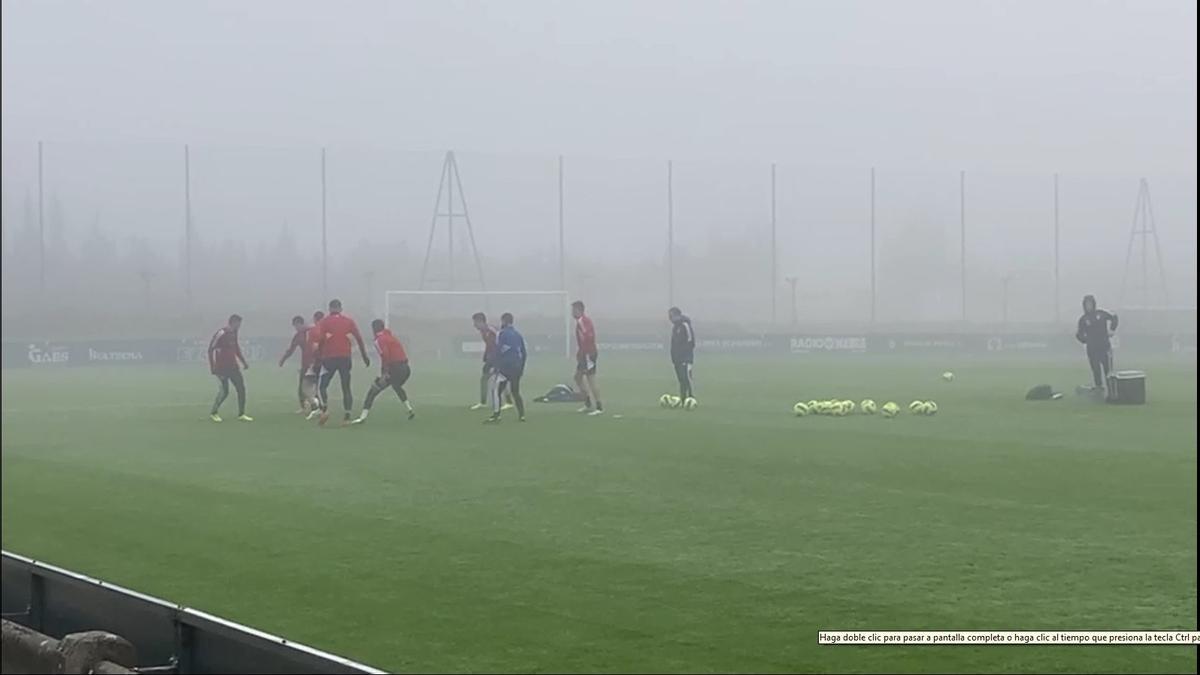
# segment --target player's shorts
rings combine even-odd
[[[577,361],[577,373],[592,375],[596,373],[597,366],[596,363],[598,354],[591,354],[589,355],[579,355]]]
[[[352,359],[348,357],[334,357],[324,358],[321,363],[323,374],[329,374],[329,378],[334,374],[341,373],[343,377],[350,377]]]
[[[223,384],[226,382],[231,382],[237,386],[243,382],[242,374],[240,369],[235,366],[227,368],[220,368],[213,370],[212,374]]]
[[[519,381],[524,373],[522,368],[502,368],[497,371],[505,380],[512,382]]]
[[[411,375],[411,370],[407,361],[403,362],[393,363],[388,366],[385,377],[384,378],[389,385],[396,387],[402,386],[407,382]]]

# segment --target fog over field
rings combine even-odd
[[[336,294],[360,315],[382,313],[384,290],[419,288],[446,151],[455,151],[454,210],[464,192],[484,283],[488,290],[560,289],[586,299],[597,316],[657,320],[672,301],[698,317],[759,326],[792,322],[807,323],[955,323],[994,324],[1072,324],[1082,294],[1095,293],[1105,307],[1196,304],[1196,6],[1186,2],[705,2],[505,3],[429,2],[80,3],[15,1],[3,4],[3,302],[6,336],[28,329],[44,316],[220,317],[234,311],[276,318],[310,310]],[[454,289],[481,288],[463,217],[454,219]],[[1141,178],[1147,180],[1159,242],[1149,239],[1144,285],[1141,240],[1130,241]],[[425,288],[450,288],[447,219],[437,220]],[[1057,179],[1058,283],[1054,272]],[[872,221],[876,297],[872,314]],[[322,274],[322,204],[327,271]]]

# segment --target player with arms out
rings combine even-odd
[[[405,349],[399,339],[387,328],[381,319],[375,319],[372,323],[375,346],[381,362],[381,375],[375,380],[367,394],[360,416],[351,423],[360,424],[365,422],[376,397],[390,386],[396,393],[407,409],[410,421],[416,416],[413,407],[403,386],[410,379],[411,372]]]
[[[1082,301],[1083,314],[1078,321],[1076,339],[1086,346],[1086,354],[1093,374],[1094,392],[1099,393],[1104,391],[1106,379],[1112,367],[1112,350],[1110,338],[1111,334],[1116,331],[1119,317],[1104,310],[1098,309],[1094,295],[1085,295]]]
[[[316,376],[312,371],[313,354],[314,350],[308,340],[308,336],[311,326],[306,325],[303,317],[298,315],[292,318],[292,324],[295,332],[289,346],[279,361],[279,367],[283,367],[285,363],[298,348],[300,352],[299,380],[297,393],[299,399],[300,409],[295,412],[299,414],[305,414],[320,404],[316,396]]]
[[[475,328],[480,334],[484,344],[483,363],[480,380],[479,397],[479,403],[471,405],[470,410],[481,410],[489,405],[488,399],[493,368],[490,364],[494,361],[498,331],[487,323],[486,315],[482,312],[477,312],[471,316]],[[511,395],[507,395],[502,409],[509,409],[512,405]]]
[[[350,341],[351,335],[356,342],[364,364],[369,367],[370,363],[362,337],[355,321],[342,313],[342,302],[335,298],[329,302],[329,314],[319,322],[321,342],[319,346],[322,370],[319,386],[319,403],[321,412],[318,423],[324,425],[328,420],[328,387],[335,373],[338,373],[343,395],[344,424],[348,424],[352,419],[353,398],[351,387],[351,358],[352,346]]]
[[[497,337],[497,347],[492,364],[492,374],[490,378],[490,398],[492,406],[492,414],[484,423],[498,423],[501,418],[501,409],[500,401],[506,390],[509,391],[517,409],[520,422],[525,422],[525,411],[524,402],[520,392],[520,382],[527,360],[527,351],[523,337],[514,326],[514,319],[512,313],[504,313],[501,317],[501,328]]]
[[[595,329],[592,321],[585,313],[585,304],[581,301],[577,300],[572,303],[572,315],[576,321],[575,329],[577,345],[577,369],[575,375],[575,381],[580,390],[587,396],[586,406],[580,408],[578,412],[594,416],[603,414],[603,407],[595,379],[598,353]]]
[[[693,372],[695,337],[691,321],[678,307],[671,307],[668,311],[668,317],[673,326],[670,347],[670,355],[678,381],[681,399],[686,400],[694,397],[693,386]]]
[[[219,384],[218,392],[210,413],[210,419],[214,422],[222,422],[218,410],[228,396],[231,381],[236,391],[238,402],[238,420],[248,422],[254,421],[245,413],[246,395],[244,382],[238,361],[245,370],[249,368],[238,343],[238,331],[242,323],[242,317],[234,313],[228,320],[228,324],[220,329],[213,335],[208,348],[208,359],[211,373],[218,378]]]

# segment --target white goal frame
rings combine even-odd
[[[559,304],[563,314],[564,330],[563,355],[568,358],[571,353],[572,316],[567,291],[563,290],[527,290],[505,291],[403,290],[390,290],[385,292],[384,307],[385,324],[391,329],[391,298],[395,296],[459,296],[492,297],[535,296],[557,296],[560,300]]]

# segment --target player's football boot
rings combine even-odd
[[[497,424],[501,422],[501,416],[498,414],[493,414],[487,418],[482,422],[485,424]]]
[[[320,408],[315,408],[308,413],[307,417],[306,415],[306,420],[312,420],[317,417],[321,414]]]
[[[411,420],[415,419],[415,411],[408,411],[408,419]]]
[[[595,409],[587,413],[588,416],[598,416],[603,414],[605,412],[601,409]]]
[[[323,426],[328,422],[329,418],[329,414],[326,410],[320,413],[318,420],[318,425]]]
[[[584,406],[577,409],[577,413],[586,414],[591,414],[594,410],[589,406]]]
[[[210,415],[210,420],[217,423],[222,422],[222,419],[218,414],[214,413]]]
[[[501,411],[507,410],[511,409],[515,407],[513,403],[504,403],[501,407]]]
[[[484,408],[487,406],[483,403],[477,403],[472,405],[468,408],[471,410],[479,410]]]
[[[242,414],[237,418],[239,421],[248,422],[252,422],[253,418],[248,415],[244,414]]]
[[[356,425],[360,424],[365,423],[366,419],[367,418],[359,417],[350,421],[349,424]]]

